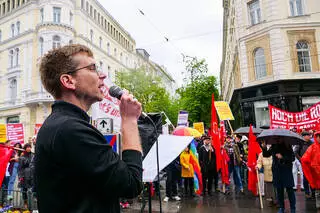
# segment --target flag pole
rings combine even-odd
[[[229,120],[227,120],[229,126],[231,130],[231,134],[233,135],[233,129]]]
[[[261,192],[260,185],[260,181],[258,171],[256,168],[257,179],[258,181],[258,190],[259,194],[260,206],[262,210],[263,208],[263,204]]]

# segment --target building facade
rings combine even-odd
[[[236,118],[234,122],[235,126],[254,124],[256,126],[269,126],[269,118],[268,104],[293,112],[301,111],[320,101],[320,71],[319,67],[320,61],[320,9],[318,0],[223,0],[224,13],[223,34],[223,58],[220,73],[222,99],[228,102]]]
[[[114,80],[116,72],[130,68],[137,68],[140,57],[137,53],[135,41],[131,36],[110,14],[97,0],[0,0],[0,65],[0,88],[2,92],[0,95],[0,123],[23,123],[26,139],[34,134],[34,127],[36,123],[42,123],[51,111],[51,105],[54,99],[43,89],[38,71],[42,55],[53,48],[69,44],[76,43],[83,44],[91,48],[98,64],[108,77]]]

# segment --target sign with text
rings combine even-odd
[[[215,101],[214,104],[218,115],[220,120],[234,120],[234,117],[228,103],[223,101]]]
[[[101,118],[97,119],[97,128],[103,135],[110,134],[113,132],[113,122],[111,118]]]
[[[120,133],[121,121],[119,105],[120,105],[120,101],[118,99],[114,98],[109,95],[109,88],[114,85],[111,81],[110,79],[106,78],[104,81],[105,86],[102,89],[104,96],[103,100],[99,102],[92,105],[92,118],[97,127],[98,123],[97,119],[102,118],[109,118],[113,120],[113,133]]]
[[[204,128],[204,123],[202,122],[195,122],[197,123],[193,123],[193,128],[197,130],[202,134],[204,134],[205,133]]]
[[[23,124],[19,123],[13,123],[11,124],[7,124],[7,139],[10,140],[12,145],[18,142],[22,144],[24,143],[24,129]]]
[[[178,119],[177,126],[188,126],[188,112],[186,111],[180,110],[178,115]]]
[[[7,139],[6,128],[6,124],[0,124],[0,143],[4,143]]]
[[[270,128],[283,128],[290,129],[294,127],[301,130],[302,129],[315,129],[317,123],[320,118],[320,102],[303,111],[299,112],[290,112],[282,110],[271,105],[269,105],[270,123]]]

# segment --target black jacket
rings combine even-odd
[[[203,145],[199,150],[199,162],[201,167],[201,171],[204,172],[216,172],[216,155],[215,150],[212,146],[212,151],[206,149],[205,145]],[[211,155],[211,157],[208,156]]]
[[[122,160],[112,150],[111,146],[107,145],[103,135],[89,123],[89,117],[86,112],[74,105],[61,101],[53,103],[51,115],[46,120],[40,130],[37,137],[35,165],[36,184],[38,196],[38,205],[40,213],[54,213],[58,212],[69,213],[99,213],[120,212],[119,197],[130,198],[136,197],[141,192],[142,186],[142,153],[132,150],[127,150],[122,153]]]

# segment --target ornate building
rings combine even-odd
[[[301,111],[320,101],[320,71],[319,67],[320,41],[320,9],[318,0],[223,0],[224,13],[223,34],[223,58],[220,73],[222,99],[228,102],[236,118],[234,125],[238,126],[253,124],[257,126],[269,125],[268,103],[291,112]]]
[[[51,49],[60,46],[73,43],[80,43],[88,46],[93,50],[97,63],[102,69],[111,79],[115,79],[115,73],[124,69],[131,68],[137,68],[141,56],[137,54],[135,41],[126,30],[121,27],[121,26],[97,0],[0,0],[0,63],[2,66],[0,68],[0,87],[1,91],[0,98],[0,123],[23,123],[25,132],[26,138],[32,136],[34,131],[34,127],[36,123],[42,123],[50,112],[53,99],[42,87],[38,70],[41,56]],[[154,62],[147,60],[140,63],[150,64],[151,72],[159,72],[159,69],[152,69]],[[163,75],[170,77],[169,84],[175,83],[169,75]],[[164,69],[162,73],[166,73]]]

